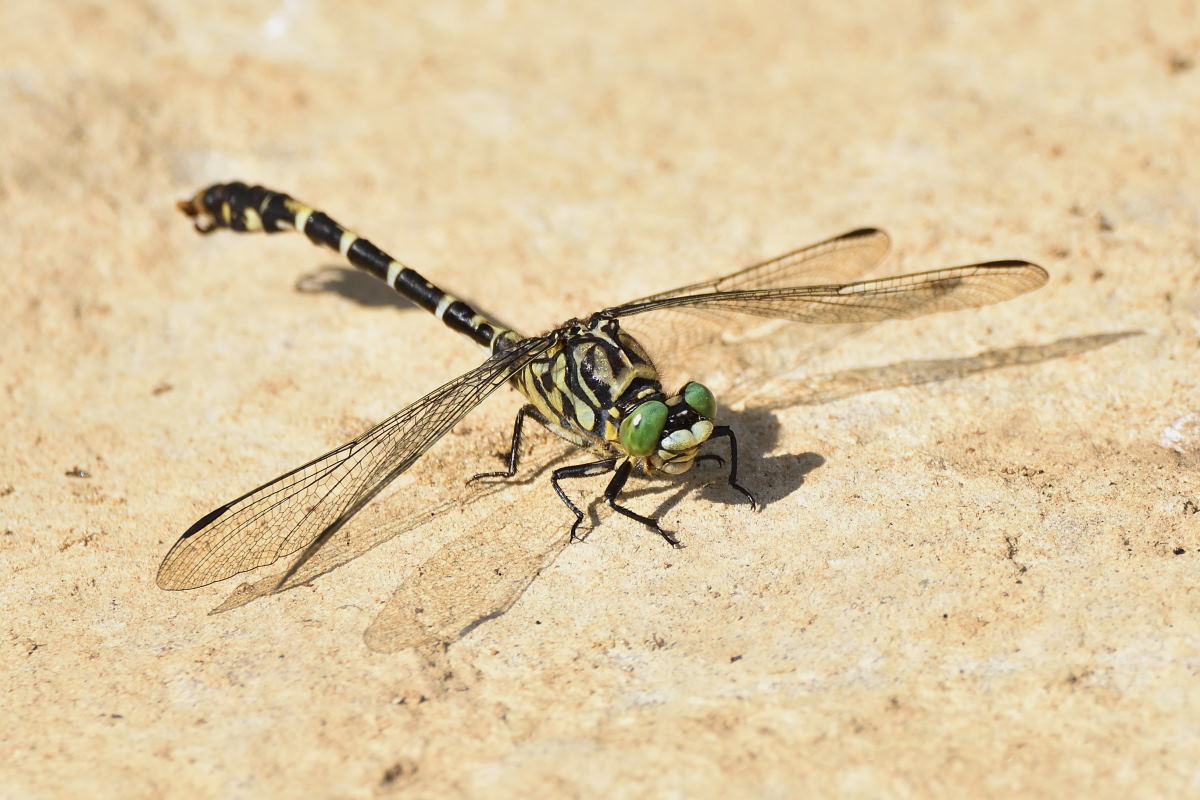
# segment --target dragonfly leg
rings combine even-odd
[[[698,463],[708,461],[716,462],[719,466],[724,466],[725,462],[725,459],[719,455],[715,454],[703,454],[695,457],[695,462]]]
[[[552,473],[550,481],[556,492],[562,501],[575,515],[576,519],[571,528],[571,540],[579,540],[577,530],[584,517],[583,511],[571,501],[558,482],[562,479],[593,476],[612,471],[616,463],[615,457],[599,461],[559,468]]]
[[[627,459],[617,469],[604,494],[605,501],[613,510],[629,518],[636,520],[662,536],[668,543],[677,548],[682,546],[674,534],[661,528],[658,521],[653,518],[641,515],[624,506],[618,504],[616,500],[632,472],[633,462]]]
[[[512,478],[516,473],[519,461],[519,453],[522,436],[523,423],[526,417],[531,416],[541,423],[540,415],[534,406],[526,405],[518,411],[512,435],[510,449],[506,458],[507,470],[478,473],[472,476],[467,482],[468,484],[486,478]]]
[[[736,435],[729,426],[715,426],[709,438],[710,442],[714,438],[727,438],[729,442],[731,463],[728,479],[728,484],[747,498],[750,502],[752,510],[759,508],[757,502],[751,493],[737,482],[738,457]]]

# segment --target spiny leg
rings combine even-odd
[[[664,538],[668,543],[677,548],[682,546],[674,534],[661,528],[658,520],[637,513],[626,507],[616,503],[616,499],[631,474],[633,461],[626,459],[617,470],[604,493],[604,498],[607,504],[615,511],[627,517],[635,520],[650,528]]]
[[[552,473],[550,482],[563,503],[575,514],[576,519],[571,528],[571,540],[579,540],[577,530],[584,517],[584,513],[570,499],[560,485],[559,481],[564,478],[571,478],[588,477],[606,473],[614,469],[616,462],[615,458],[559,468]]]
[[[617,498],[630,476],[634,462],[628,459],[624,460],[618,468],[616,465],[616,458],[561,468],[552,473],[551,482],[560,498],[576,516],[576,520],[571,529],[571,539],[578,539],[577,530],[584,517],[583,511],[571,501],[557,481],[564,478],[589,477],[616,470],[604,492],[604,500],[613,510],[646,526],[658,534],[671,545],[678,548],[682,546],[674,534],[662,528],[656,519],[642,515],[616,502]]]
[[[758,505],[753,495],[737,482],[738,458],[736,435],[729,426],[715,426],[708,441],[718,438],[727,438],[729,442],[731,463],[727,483],[747,498],[750,502],[752,510],[758,509]]]
[[[478,480],[488,478],[512,478],[516,473],[519,460],[519,453],[522,436],[523,423],[526,417],[533,417],[536,421],[544,423],[542,416],[533,405],[525,405],[519,411],[516,418],[512,435],[510,449],[506,459],[507,469],[502,471],[495,471],[479,473],[472,476],[467,482],[471,483]]]

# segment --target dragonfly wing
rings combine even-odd
[[[890,239],[881,229],[862,228],[789,252],[721,277],[662,292],[627,303],[618,308],[639,307],[668,299],[742,290],[758,290],[809,285],[841,285],[860,278],[878,265],[889,251]],[[668,386],[696,375],[712,375],[709,364],[728,366],[740,359],[729,346],[762,327],[762,320],[752,316],[711,307],[663,305],[655,314],[640,314],[623,325],[642,343],[652,347],[662,375]],[[790,332],[789,348],[794,359],[802,359],[845,337],[849,332],[844,329],[836,334],[814,330]],[[711,388],[721,390],[728,402],[734,386],[714,379]],[[741,370],[738,374],[744,377],[763,370]],[[674,366],[679,366],[679,374],[672,375]]]
[[[1049,277],[1043,268],[1028,262],[1008,260],[983,263],[837,285],[722,291],[634,302],[609,310],[616,316],[621,317],[670,308],[703,313],[724,312],[818,324],[876,322],[891,319],[905,319],[942,311],[962,310],[1003,301],[1043,285]]]
[[[668,379],[694,377],[711,382],[710,387],[735,400],[737,392],[797,366],[804,350],[813,348],[823,338],[830,342],[843,336],[814,334],[809,329],[767,321],[803,322],[817,325],[864,326],[891,319],[908,319],[936,312],[966,309],[1003,301],[1043,285],[1048,277],[1042,267],[1022,261],[995,261],[912,274],[840,284],[712,291],[635,301],[609,310],[636,337],[641,337],[662,370],[677,365],[691,374],[684,376],[664,375]],[[667,335],[654,337],[661,330]]]
[[[889,251],[890,239],[884,231],[872,227],[851,231],[750,266],[728,275],[649,296],[625,305],[631,305],[673,297],[696,295],[700,293],[816,285],[843,284],[861,277],[878,265]]]
[[[268,564],[305,548],[301,562],[392,480],[401,474],[468,413],[551,343],[548,338],[530,338],[492,357],[477,368],[440,387],[349,442],[205,515],[183,534],[161,563],[156,580],[161,588],[174,590],[200,587]]]

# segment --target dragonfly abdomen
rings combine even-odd
[[[368,240],[357,235],[328,216],[284,193],[239,182],[213,185],[199,192],[190,199],[179,203],[180,209],[193,218],[197,230],[205,234],[220,227],[240,232],[301,232],[314,243],[338,252],[354,266],[385,282],[396,291],[443,322],[447,327],[494,351],[497,338],[509,332],[507,328],[485,317],[465,302],[440,289],[417,272],[399,262]]]

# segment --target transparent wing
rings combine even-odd
[[[842,284],[861,277],[880,263],[890,248],[890,239],[884,231],[865,227],[787,253],[719,278],[693,284],[639,299],[625,305],[634,305],[675,297],[727,291],[764,289],[813,285]]]
[[[497,527],[485,533],[477,522],[481,509],[491,508],[500,495],[505,509],[496,519],[507,517],[530,543],[539,538],[528,530],[529,518],[513,509],[535,497],[548,497],[559,513],[563,508],[546,482],[551,470],[562,465],[576,447],[546,432],[523,441],[521,465],[514,478],[493,482],[467,482],[465,478],[478,468],[492,468],[503,455],[498,449],[508,444],[509,431],[493,431],[491,435],[477,432],[469,436],[445,437],[401,476],[404,485],[388,496],[379,496],[321,545],[309,559],[297,559],[283,572],[239,584],[212,613],[228,611],[261,598],[300,586],[357,558],[377,546],[400,537],[419,537],[421,543],[401,544],[404,555],[395,565],[413,564],[408,553],[429,544],[467,537],[479,551],[492,551],[511,538],[506,527]],[[439,566],[421,562],[416,572],[422,584],[437,583],[448,573]],[[484,587],[446,587],[464,593],[458,605],[464,610],[478,606],[470,597],[488,590]],[[477,529],[478,535],[462,534],[463,529]],[[532,519],[544,524],[544,516],[533,515]],[[491,446],[481,447],[481,438],[487,438]],[[520,497],[516,504],[508,504],[512,496]]]
[[[841,285],[860,278],[881,263],[890,248],[890,238],[881,230],[863,227],[747,267],[725,276],[659,293],[624,304],[630,307],[672,298],[742,290],[758,290],[813,285]],[[696,375],[713,373],[709,366],[728,363],[731,345],[751,334],[761,333],[762,319],[725,309],[684,305],[659,305],[657,313],[640,315],[625,326],[644,344],[651,347],[663,377],[668,386]],[[844,329],[833,335],[827,330],[790,330],[787,346],[797,361],[851,333]],[[711,388],[720,390],[727,403],[734,398],[736,387],[713,378]],[[749,355],[745,354],[739,377],[748,384],[753,382],[753,373],[766,373],[770,368],[749,369],[745,362]]]
[[[756,324],[761,327],[765,319],[826,325],[869,324],[891,319],[907,319],[937,312],[966,309],[1003,301],[1043,285],[1049,277],[1041,267],[1024,261],[1006,260],[954,267],[913,274],[839,284],[707,291],[682,295],[668,293],[608,309],[649,348],[661,372],[677,367],[729,395],[797,365],[801,346],[793,339],[812,338],[791,325],[760,338],[744,336]],[[661,321],[642,326],[638,317],[653,319],[665,314],[671,321],[671,333],[659,341],[654,334],[666,327]],[[672,376],[667,373],[668,391],[673,389]]]
[[[527,338],[508,351],[492,356],[481,366],[440,387],[341,447],[277,478],[204,516],[183,534],[161,563],[156,582],[164,589],[188,589],[203,586],[273,562],[304,548],[305,552],[283,577],[283,582],[371,498],[402,473],[469,412],[550,344],[549,338]]]
[[[608,310],[615,316],[621,317],[670,308],[700,311],[731,311],[740,314],[818,324],[869,322],[910,318],[936,312],[966,309],[1002,301],[1043,285],[1049,276],[1041,267],[1024,261],[996,261],[838,285],[735,290],[656,298],[628,303]]]

